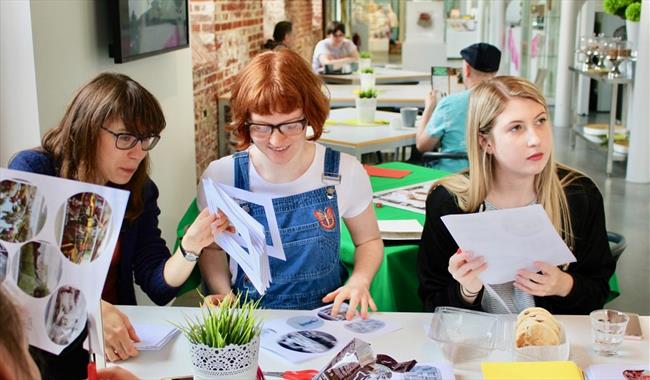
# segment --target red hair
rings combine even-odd
[[[231,96],[232,123],[226,128],[233,133],[239,150],[247,148],[251,142],[250,132],[245,124],[249,120],[252,113],[263,115],[269,115],[275,113],[288,114],[300,108],[314,133],[308,140],[315,141],[321,136],[324,124],[329,112],[329,100],[321,88],[323,83],[303,58],[290,49],[281,49],[262,53],[256,56],[236,77]]]

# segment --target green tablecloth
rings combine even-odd
[[[373,281],[370,290],[379,311],[422,311],[422,305],[417,293],[418,282],[417,275],[415,271],[418,242],[412,240],[411,244],[398,244],[385,242],[384,259]],[[442,171],[400,162],[385,163],[377,166],[381,167],[401,170],[407,169],[413,172],[400,179],[377,177],[370,177],[373,191],[381,191],[433,180],[444,176],[448,173]],[[397,219],[418,219],[423,225],[425,215],[384,205],[380,208],[374,207],[379,220]],[[341,259],[348,269],[352,269],[354,262],[354,245],[345,224],[341,222]]]

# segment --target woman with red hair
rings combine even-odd
[[[272,197],[286,261],[269,257],[272,281],[261,302],[263,307],[278,309],[314,309],[334,300],[333,315],[337,315],[343,301],[350,300],[346,318],[351,319],[359,306],[362,317],[366,318],[368,309],[377,310],[368,289],[383,257],[383,248],[372,203],[372,192],[369,179],[361,164],[352,156],[340,153],[315,142],[321,135],[329,110],[329,102],[322,90],[322,82],[299,55],[287,48],[257,55],[238,76],[233,86],[231,102],[233,122],[229,127],[237,141],[239,152],[212,162],[202,175],[217,182]],[[201,272],[210,292],[219,295],[226,295],[232,290],[248,294],[256,299],[261,297],[238,266],[231,261],[230,266],[223,251],[213,244],[200,259]],[[347,274],[339,259],[340,217],[345,222],[356,248],[354,269],[344,285]],[[265,226],[268,235],[268,224],[262,207],[254,204],[242,204],[243,209]],[[206,207],[205,199],[199,194],[199,207]]]

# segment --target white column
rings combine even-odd
[[[0,84],[0,149],[0,166],[6,167],[10,158],[18,151],[35,147],[40,145],[40,135],[33,42],[32,35],[30,1],[0,1]]]
[[[580,0],[576,1],[561,1],[558,59],[555,100],[555,112],[554,125],[557,127],[566,127],[570,126],[571,120],[570,112],[572,92],[571,86],[573,74],[569,71],[568,67],[573,64],[573,59],[575,51],[576,20],[578,12],[585,0]]]
[[[627,115],[630,123],[630,142],[627,165],[626,180],[630,182],[645,183],[650,183],[650,127],[647,122],[650,118],[650,75],[647,70],[650,65],[650,0],[643,0],[641,17],[638,36],[638,49],[633,94],[632,99],[634,111]]]
[[[489,2],[489,15],[490,23],[489,27],[488,42],[503,51],[504,49],[505,18],[505,13],[507,0],[493,0]]]
[[[594,34],[595,11],[596,6],[595,1],[597,0],[588,0],[582,7],[579,14],[580,18],[580,27],[577,36],[577,40],[578,44],[581,36],[590,36]],[[576,99],[576,113],[585,115],[589,113],[589,96],[590,78],[586,76],[580,75],[578,81]]]

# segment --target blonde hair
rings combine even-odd
[[[443,185],[455,198],[459,208],[465,212],[477,212],[493,185],[494,169],[493,155],[487,153],[482,147],[479,141],[480,136],[489,137],[496,119],[503,111],[511,98],[519,98],[531,100],[543,106],[545,111],[548,112],[546,101],[535,85],[525,79],[511,76],[499,76],[483,82],[473,88],[469,102],[466,129],[466,142],[468,151],[469,171],[443,178],[433,185]],[[535,176],[534,185],[538,203],[544,208],[554,226],[569,248],[573,250],[573,237],[570,214],[564,188],[581,175],[581,173],[555,162],[552,145],[548,161],[541,172]],[[559,167],[569,173],[560,179],[557,172]]]

